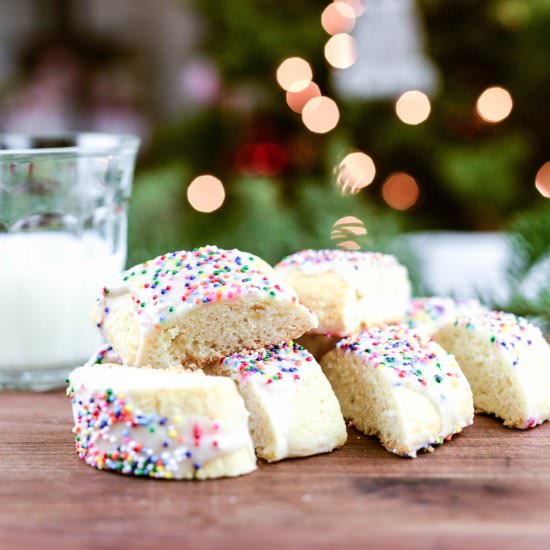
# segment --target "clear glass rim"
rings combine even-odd
[[[26,157],[54,156],[63,157],[83,157],[103,155],[116,155],[124,153],[136,154],[140,144],[140,139],[135,135],[97,132],[58,132],[56,133],[0,133],[0,162],[7,160],[20,159]],[[27,142],[40,141],[46,142],[49,140],[67,140],[74,141],[75,145],[44,147],[33,147],[19,146]],[[6,143],[15,145],[12,147],[3,147]]]

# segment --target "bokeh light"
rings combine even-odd
[[[396,114],[401,121],[410,125],[417,125],[425,121],[428,117],[431,111],[431,105],[428,96],[423,92],[416,90],[410,90],[401,95],[396,102],[395,107]]]
[[[225,197],[225,192],[223,184],[219,179],[211,175],[200,175],[193,180],[189,185],[187,189],[187,198],[191,206],[197,211],[207,213],[212,212],[220,208],[224,201]]]
[[[298,57],[292,57],[284,60],[279,66],[276,72],[276,79],[280,86],[285,90],[291,90],[293,86],[298,82],[304,81],[308,82],[312,80],[313,74],[310,64],[305,59]]]
[[[416,204],[419,198],[420,194],[419,186],[414,178],[408,174],[403,172],[398,172],[389,176],[384,183],[382,187],[382,196],[385,202],[392,208],[399,210],[407,210]]]
[[[307,81],[299,81],[292,86],[290,90],[286,92],[286,100],[288,105],[294,112],[301,113],[306,103],[312,98],[321,96],[321,92],[319,87],[315,82]]]
[[[325,96],[311,98],[302,109],[302,119],[305,126],[311,131],[315,133],[327,133],[336,127],[340,116],[338,107],[334,100]]]
[[[531,8],[528,3],[523,0],[500,0],[494,7],[497,20],[506,28],[512,31],[517,31],[523,29],[528,23],[531,17]]]
[[[336,4],[336,2],[343,2],[349,5],[353,10],[356,18],[360,16],[364,13],[365,9],[365,0],[334,0]]]
[[[346,232],[350,233],[354,235],[367,235],[367,230],[363,223],[360,219],[355,216],[346,216],[337,220],[333,225],[333,234],[338,234],[345,235]]]
[[[362,152],[356,151],[345,156],[338,166],[337,169],[338,176],[336,182],[343,193],[348,192],[353,194],[357,193],[363,188],[371,184],[375,177],[376,173],[375,165],[371,157]]]
[[[325,45],[324,52],[325,57],[328,63],[335,68],[342,69],[348,68],[354,64],[357,59],[357,47],[355,41],[351,35],[342,33],[332,36]]]
[[[322,26],[327,33],[333,35],[341,33],[346,33],[352,30],[355,24],[355,20],[356,16],[353,7],[347,3],[342,1],[337,1],[328,5],[323,12],[321,18],[321,22]]]
[[[476,104],[476,109],[480,118],[489,123],[497,123],[507,118],[511,113],[513,106],[513,102],[511,94],[505,89],[501,87],[489,87],[479,97]]]
[[[351,240],[347,240],[345,241],[339,242],[337,245],[338,247],[347,250],[360,250],[361,246],[356,242]]]
[[[541,194],[544,198],[550,198],[550,161],[548,161],[539,169],[536,175],[535,181],[535,185],[537,189]]]
[[[363,222],[358,218],[354,216],[346,216],[337,220],[333,225],[331,233],[331,238],[339,248],[350,250],[358,250],[362,248],[357,241],[360,237],[367,235],[367,230]]]

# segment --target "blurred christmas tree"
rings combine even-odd
[[[346,72],[339,73],[336,83],[322,51],[328,37],[320,23],[320,15],[328,2],[233,0],[229,2],[192,2],[204,22],[202,52],[209,57],[219,75],[220,88],[191,114],[186,113],[156,133],[144,164],[145,170],[137,179],[131,214],[131,262],[170,248],[194,246],[208,241],[247,248],[273,261],[300,247],[334,246],[329,239],[333,224],[343,216],[355,215],[367,225],[368,238],[360,243],[366,248],[387,249],[390,239],[402,230],[435,228],[481,230],[505,229],[512,214],[533,208],[541,221],[535,232],[522,233],[520,220],[515,224],[515,234],[524,234],[523,248],[532,246],[530,239],[536,236],[547,249],[550,245],[549,213],[534,185],[535,172],[548,158],[550,105],[545,94],[550,77],[550,0],[502,0],[449,2],[426,0],[416,3],[426,34],[426,53],[438,69],[440,85],[431,95],[431,114],[423,124],[407,125],[395,115],[396,94],[362,98],[340,97],[338,83]],[[298,54],[312,64],[315,81],[324,93],[337,99],[341,115],[338,127],[324,136],[311,134],[298,116],[286,106],[284,94],[275,81],[275,71],[281,60]],[[367,152],[375,160],[376,180],[355,196],[343,196],[334,185],[333,168],[352,148]],[[215,173],[225,184],[226,199],[221,208],[209,214],[198,213],[186,200],[186,187],[196,174]],[[390,208],[382,193],[385,178],[397,171],[409,173],[420,186],[419,200],[403,213]],[[489,123],[476,113],[476,101],[485,88],[496,85],[507,89],[514,101],[511,115],[498,123]],[[373,0],[365,6],[373,9],[384,10],[383,0]],[[388,36],[390,42],[402,39],[398,36]],[[392,66],[384,68],[391,78]]]

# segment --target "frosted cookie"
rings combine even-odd
[[[342,340],[322,359],[321,364],[339,400],[345,417],[353,422],[356,428],[368,435],[376,435],[387,450],[403,456],[415,457],[419,449],[430,450],[444,442],[473,422],[473,409],[472,392],[455,359],[432,340],[402,325],[388,326],[372,328]]]
[[[449,297],[436,297],[431,297],[413,298],[408,309],[404,322],[411,328],[420,331],[429,336],[433,336],[437,331],[446,326],[453,323],[458,317],[466,315],[471,316],[475,316],[480,315],[488,311],[485,307],[480,304],[478,300],[474,299],[453,299]]]
[[[139,369],[117,365],[96,365],[77,368],[69,375],[67,394],[72,404],[76,447],[79,457],[94,468],[132,475],[168,479],[202,479],[247,474],[256,468],[254,451],[248,428],[248,415],[242,399],[228,378],[206,376],[200,372],[165,371],[150,369]]]
[[[249,350],[234,354],[224,360],[218,367],[218,373],[230,376],[236,383],[250,413],[250,429],[258,456],[270,462],[292,457],[302,457],[331,451],[343,445],[347,438],[347,431],[338,401],[329,383],[315,359],[298,344],[290,342],[257,350]]]
[[[180,251],[164,255],[125,271],[105,287],[97,308],[97,324],[124,363],[130,366],[146,366],[162,368],[208,364],[241,349],[261,346],[295,338],[318,325],[314,314],[301,304],[293,290],[281,281],[270,266],[258,257],[238,250],[223,250],[213,246],[206,246],[190,252]]]
[[[472,388],[476,410],[492,414],[504,420],[506,426],[523,429],[533,427],[550,418],[550,348],[537,327],[529,323],[524,319],[508,313],[493,311],[476,317],[462,317],[453,324],[442,329],[436,335],[437,341],[446,349],[455,355]]]
[[[312,332],[323,334],[346,335],[357,331],[363,327],[384,323],[401,321],[405,315],[410,299],[410,286],[406,268],[400,264],[394,256],[371,252],[361,252],[338,250],[303,250],[285,258],[274,267],[284,280],[294,288],[303,303],[319,317],[319,325]]]

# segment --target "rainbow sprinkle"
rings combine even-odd
[[[83,384],[76,388],[68,378],[67,395],[72,402],[75,421],[74,433],[77,453],[86,463],[95,468],[139,476],[164,479],[179,478],[182,470],[196,471],[201,469],[205,456],[212,459],[225,453],[222,442],[223,434],[220,422],[206,419],[186,423],[180,418],[173,419],[153,413],[146,414],[135,407],[130,399],[109,389],[102,391],[89,391]]]
[[[340,353],[351,353],[359,357],[364,365],[381,373],[392,386],[404,386],[423,395],[430,400],[438,412],[441,421],[439,432],[433,434],[417,447],[410,450],[405,456],[415,456],[419,449],[432,450],[473,422],[473,405],[470,411],[461,411],[459,394],[471,396],[471,391],[468,383],[453,356],[444,350],[430,338],[414,331],[404,325],[385,325],[371,328],[356,335],[350,336],[338,342],[337,347]],[[397,450],[392,448],[392,452],[401,453]]]
[[[440,391],[444,391],[444,386],[451,380],[464,377],[451,354],[444,352],[440,346],[432,340],[414,331],[403,325],[387,325],[370,328],[356,335],[352,335],[338,342],[336,346],[339,351],[346,353],[353,353],[362,358],[365,363],[376,369],[382,369],[394,385],[400,385],[406,381],[420,388],[431,387]]]
[[[286,380],[298,382],[303,374],[304,367],[313,362],[313,356],[299,344],[291,341],[257,350],[248,350],[236,353],[222,360],[222,365],[229,370],[229,375],[240,383],[246,383],[253,378],[260,379],[267,385]]]
[[[425,330],[431,334],[446,325],[454,322],[458,316],[468,315],[472,316],[479,315],[487,311],[476,299],[454,299],[447,297],[430,297],[416,298],[412,299],[406,315],[405,323],[411,328],[419,328]]]
[[[102,348],[95,354],[91,358],[86,365],[118,364],[121,364],[122,362],[120,358],[116,353],[111,345],[109,345],[103,348]]]

